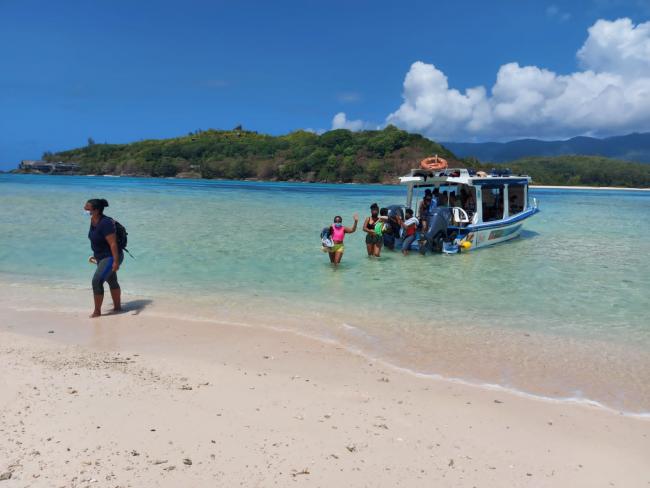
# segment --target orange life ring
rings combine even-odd
[[[430,157],[423,159],[420,163],[420,168],[428,170],[434,170],[432,171],[446,169],[448,166],[448,162],[444,159],[436,155],[437,156]]]

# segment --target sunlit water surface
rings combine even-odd
[[[390,186],[244,182],[131,178],[0,175],[0,277],[5,281],[37,282],[45,285],[88,287],[93,268],[89,265],[88,218],[81,212],[86,199],[100,197],[110,201],[106,214],[120,220],[129,230],[129,248],[137,259],[127,257],[119,278],[126,293],[156,297],[165,303],[178,302],[179,309],[204,316],[227,317],[290,328],[337,341],[371,356],[414,371],[496,384],[544,396],[589,399],[632,412],[650,412],[650,225],[650,194],[630,191],[532,190],[543,211],[528,221],[520,239],[462,255],[404,256],[385,250],[380,260],[366,258],[362,231],[348,236],[342,266],[335,271],[320,249],[319,232],[338,213],[349,226],[356,211],[364,218],[372,201],[384,205],[404,202],[404,188]]]

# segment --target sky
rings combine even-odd
[[[247,129],[277,135],[300,129],[321,132],[335,128],[374,129],[390,124],[441,141],[502,141],[525,137],[549,139],[586,135],[601,136],[650,131],[650,0],[530,0],[396,1],[387,0],[271,1],[65,0],[58,1],[0,0],[0,169],[14,168],[21,159],[39,159],[44,152],[84,146],[90,136],[97,142],[119,143],[182,135],[198,129],[230,129],[240,124]]]

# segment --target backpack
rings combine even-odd
[[[330,248],[334,245],[332,240],[331,239],[331,227],[325,227],[322,231],[320,237],[321,235],[321,242],[323,247],[326,248]]]
[[[127,249],[126,248],[128,240],[128,233],[123,225],[116,221],[114,221],[116,232],[116,237],[118,248],[121,250]]]
[[[134,256],[129,252],[127,248],[128,238],[128,233],[125,227],[117,221],[113,219],[116,231],[116,239],[119,250],[125,251],[132,257]]]

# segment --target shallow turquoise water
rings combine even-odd
[[[650,193],[622,191],[532,190],[543,212],[527,221],[523,235],[512,242],[456,256],[403,256],[386,250],[380,261],[366,258],[362,231],[347,237],[342,267],[333,271],[319,245],[319,230],[339,213],[350,226],[354,211],[364,218],[372,201],[384,205],[404,202],[403,188],[371,185],[339,185],[124,178],[0,175],[0,277],[88,287],[93,268],[85,262],[90,253],[87,237],[88,220],[81,211],[87,198],[102,197],[111,202],[105,213],[121,221],[129,230],[129,248],[137,259],[127,257],[119,278],[126,292],[156,296],[185,296],[206,304],[228,296],[255,307],[256,300],[280,311],[297,310],[326,327],[344,324],[365,330],[375,353],[398,345],[413,348],[433,340],[436,327],[462,327],[485,331],[493,327],[511,331],[537,332],[573,340],[594,340],[638,347],[650,347]]]

